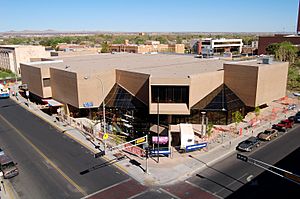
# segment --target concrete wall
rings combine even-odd
[[[103,101],[103,100],[108,94],[113,87],[115,83],[116,79],[115,70],[109,70],[101,73],[83,74],[79,73],[77,74],[78,98],[78,104],[74,107],[80,108],[84,108],[83,104],[87,102],[91,102],[93,103],[93,107],[99,107]]]
[[[224,82],[247,106],[254,107],[267,103],[285,96],[286,92],[287,75],[288,67],[288,63],[274,63],[272,64],[243,65],[233,64],[224,64]]]
[[[116,83],[117,83],[126,90],[141,101],[146,105],[150,104],[149,103],[149,92],[148,94],[149,86],[149,79],[150,75],[146,74],[132,72],[119,70],[116,70]]]
[[[78,93],[77,74],[74,72],[67,71],[62,69],[50,68],[51,83],[52,91],[52,95],[53,99],[55,99],[66,104],[69,104],[75,107],[79,107]]]
[[[271,102],[273,100],[278,99],[286,95],[287,76],[288,74],[288,63],[286,62],[281,62],[283,63],[270,64],[272,65],[264,64],[263,66],[259,67],[258,80],[256,99],[256,106]]]
[[[223,84],[223,80],[224,72],[222,69],[222,71],[218,71],[206,73],[202,73],[195,75],[190,76],[190,97],[189,101],[190,107],[194,106],[197,103],[218,87]]]
[[[232,64],[224,64],[224,82],[246,105],[251,107],[255,107],[256,103],[256,93],[257,87],[258,71],[258,67],[244,65]]]
[[[44,95],[42,83],[42,73],[40,68],[34,66],[23,64],[21,64],[21,69],[22,83],[27,85],[30,92],[42,98],[49,97],[46,95]]]

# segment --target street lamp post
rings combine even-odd
[[[158,146],[157,151],[157,161],[159,164],[159,155],[160,157],[159,150],[160,145],[159,142],[159,87],[158,89],[158,93],[157,108],[157,139],[158,137],[157,142],[157,148]]]
[[[96,77],[100,82],[102,87],[103,103],[103,126],[104,136],[106,133],[106,124],[105,109],[105,101],[104,90],[104,86],[102,80],[100,78]],[[106,151],[106,140],[104,140],[104,151]]]
[[[201,133],[203,136],[204,132],[204,125],[205,113],[207,113],[203,111],[201,112],[202,116],[201,127]]]

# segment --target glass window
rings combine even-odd
[[[43,83],[44,87],[50,87],[51,86],[50,83],[50,78],[43,78]]]
[[[162,103],[184,103],[188,104],[189,96],[189,87],[187,86],[152,86],[151,88],[152,92],[151,93],[152,99],[152,103],[157,103],[159,97],[159,102]]]

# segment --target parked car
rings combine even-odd
[[[281,121],[277,124],[274,124],[272,127],[272,128],[277,130],[280,131],[285,132],[289,129],[293,127],[294,122],[288,119],[286,119]]]
[[[300,111],[296,113],[294,117],[294,121],[298,123],[300,122]]]
[[[257,137],[261,140],[269,141],[274,138],[278,136],[278,131],[275,129],[268,129],[263,132],[259,133]]]
[[[253,150],[253,148],[258,147],[260,144],[260,142],[258,138],[253,136],[249,138],[248,139],[241,142],[240,142],[236,148],[236,150],[242,151],[246,151],[249,152]]]
[[[14,177],[15,176],[19,174],[19,172],[17,166],[16,166],[17,164],[13,162],[13,160],[8,156],[4,154],[0,156],[0,171],[2,172],[3,176],[5,179]]]
[[[4,155],[4,151],[0,148],[0,155]]]

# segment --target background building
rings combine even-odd
[[[142,54],[149,53],[174,53],[183,54],[185,49],[184,44],[160,44],[160,42],[158,41],[146,41],[144,45],[130,44],[128,42],[126,39],[124,44],[111,44],[110,47],[110,51],[113,52],[119,52],[138,53]]]
[[[197,52],[197,54],[208,54],[208,52],[211,52],[215,54],[222,54],[225,52],[234,52],[241,53],[242,51],[243,44],[242,39],[224,39],[226,38],[219,39],[205,38],[198,41],[194,44],[195,52]]]
[[[39,60],[42,58],[46,58],[50,57],[50,53],[45,50],[45,47],[41,46],[18,45],[0,45],[0,68],[11,70],[13,72],[19,75],[20,73],[20,63],[23,62],[29,62]]]

